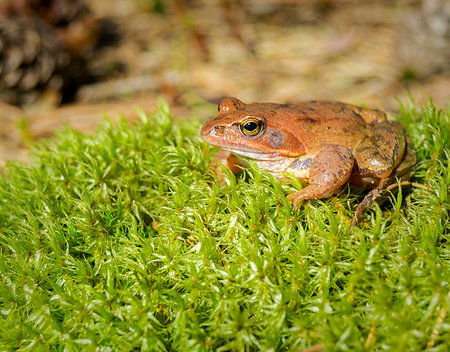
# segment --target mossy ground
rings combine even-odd
[[[349,229],[352,212],[365,193],[346,190],[328,199],[307,201],[297,213],[284,197],[295,188],[277,182],[268,174],[252,167],[240,176],[227,175],[228,185],[221,188],[207,170],[215,150],[199,139],[199,123],[191,120],[172,120],[167,106],[161,103],[156,112],[134,126],[123,122],[117,127],[107,122],[91,137],[69,129],[36,147],[32,162],[26,165],[11,165],[7,173],[0,178],[0,349],[26,351],[95,351],[298,351],[322,343],[327,350],[447,351],[449,338],[448,295],[449,263],[449,112],[436,110],[431,104],[419,110],[403,108],[398,118],[408,129],[416,146],[418,163],[412,179],[429,187],[433,192],[404,188],[381,206],[371,206],[351,235]]]

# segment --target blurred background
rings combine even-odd
[[[430,97],[436,105],[444,108],[450,101],[450,1],[443,0],[121,0],[0,0],[0,170],[9,159],[27,160],[27,143],[51,135],[53,131],[67,124],[85,132],[91,131],[102,119],[102,114],[107,113],[113,120],[120,116],[136,119],[136,107],[152,111],[159,97],[165,98],[176,116],[207,118],[215,114],[217,103],[226,95],[236,96],[245,102],[266,101],[285,103],[315,99],[337,100],[379,108],[391,112],[398,110],[399,104],[426,103]]]

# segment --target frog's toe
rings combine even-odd
[[[331,196],[335,192],[334,188],[327,187],[326,185],[321,185],[311,184],[306,187],[300,191],[290,194],[285,198],[289,199],[293,199],[293,205],[295,210],[297,210],[299,205],[301,201],[305,199],[318,198],[322,198]]]
[[[359,204],[355,210],[352,220],[350,228],[352,229],[356,224],[363,213],[373,202],[381,196],[382,192],[386,187],[389,182],[389,179],[381,179],[378,185],[378,186],[371,190]]]
[[[304,198],[305,197],[301,194],[303,193],[302,191],[298,191],[288,195],[286,197],[288,200],[293,199],[293,206],[294,210],[298,210],[299,206],[299,205]]]

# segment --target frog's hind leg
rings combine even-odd
[[[353,228],[362,214],[369,205],[382,195],[383,191],[390,191],[395,189],[400,186],[410,186],[420,188],[429,191],[427,187],[416,183],[407,181],[410,171],[414,166],[416,162],[416,158],[410,137],[406,133],[405,142],[405,149],[402,161],[395,170],[395,173],[387,178],[381,179],[377,187],[371,190],[357,207],[353,216],[350,228]],[[401,178],[402,182],[395,182],[395,177]]]
[[[396,122],[388,121],[383,121],[372,128],[371,134],[359,144],[354,153],[356,161],[358,173],[363,177],[374,177],[382,179],[389,177],[391,173],[397,166],[401,162],[404,155],[406,143],[406,134],[402,126]]]
[[[410,172],[414,167],[416,163],[416,157],[413,145],[410,137],[407,133],[405,139],[406,146],[405,144],[405,149],[402,161],[400,163],[395,171],[395,175],[403,180],[407,180],[409,178],[409,174]]]
[[[352,171],[354,163],[354,159],[351,150],[345,146],[333,145],[321,145],[320,150],[315,156],[310,168],[309,175],[309,185],[302,190],[288,195],[287,199],[294,199],[294,209],[297,209],[300,201],[304,199],[313,198],[321,198],[328,197],[335,193],[338,189],[348,181]]]

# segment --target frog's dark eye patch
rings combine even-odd
[[[263,121],[257,118],[250,116],[246,116],[240,123],[239,128],[242,133],[247,136],[255,136],[257,135],[263,130],[264,126]]]

